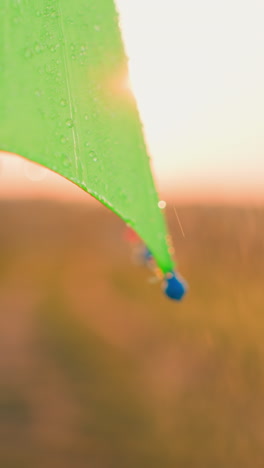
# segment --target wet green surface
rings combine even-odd
[[[162,214],[158,206],[158,199],[153,182],[141,124],[135,102],[128,85],[127,61],[124,50],[113,0],[97,0],[92,2],[85,0],[33,0],[13,0],[0,3],[0,149],[17,154],[48,167],[81,187],[118,214],[138,232],[156,257],[161,269],[169,272],[173,267],[166,241],[166,230]]]

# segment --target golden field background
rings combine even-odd
[[[185,232],[185,239],[181,233],[172,205],[167,211],[181,273],[188,279],[190,290],[185,300],[179,304],[170,301],[163,296],[159,286],[149,282],[150,272],[130,261],[130,248],[123,240],[123,223],[112,213],[93,205],[38,201],[1,201],[0,206],[0,468],[74,468],[236,468],[264,467],[264,286],[263,275],[264,253],[264,207],[176,207]]]

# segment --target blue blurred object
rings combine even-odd
[[[167,296],[171,299],[179,301],[183,298],[187,291],[187,283],[179,276],[174,272],[172,272],[165,276],[165,286],[164,291]]]
[[[144,247],[143,256],[144,260],[147,262],[151,260],[153,260],[153,256],[149,249],[146,247]]]

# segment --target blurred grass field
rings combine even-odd
[[[122,240],[123,223],[107,210],[90,205],[37,201],[1,201],[0,205],[0,468],[249,468],[264,467],[264,209],[255,207],[176,207],[185,232],[183,237],[172,208],[168,208],[168,217],[181,271],[191,284],[189,294],[180,305],[164,298],[159,286],[149,283],[150,272],[130,262],[130,249]]]

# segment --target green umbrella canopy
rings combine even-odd
[[[121,37],[116,9],[113,0],[5,0],[0,2],[0,149],[17,154],[51,169],[81,187],[117,214],[136,231],[149,248],[161,270],[166,273],[174,269],[167,242],[167,233],[163,215],[158,205],[158,199],[150,168],[150,162],[135,101],[125,82],[127,75],[127,61]]]

